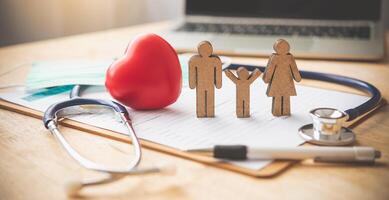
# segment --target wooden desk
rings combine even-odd
[[[177,174],[172,177],[157,175],[130,177],[113,184],[85,189],[82,193],[83,198],[92,199],[254,199],[389,199],[389,109],[386,105],[373,116],[356,127],[358,144],[372,146],[382,151],[383,155],[378,164],[371,166],[340,166],[303,163],[297,164],[280,175],[273,178],[265,179],[254,178],[149,150],[144,150],[144,161],[141,165],[151,165],[162,160],[174,164],[177,168]],[[43,126],[39,120],[0,109],[0,199],[67,199],[63,189],[67,182],[81,176],[97,175],[86,171],[79,166],[67,155]],[[22,84],[29,68],[16,66],[38,60],[58,59],[109,58],[121,55],[133,34],[141,32],[147,32],[168,26],[168,22],[107,31],[0,48],[0,86],[14,84]],[[300,69],[343,74],[371,82],[379,88],[385,98],[389,100],[389,67],[387,63],[376,63],[297,60]],[[82,153],[104,163],[118,164],[124,166],[128,151],[126,145],[67,128],[62,128],[64,134]],[[236,61],[250,63],[265,64],[267,59],[253,58],[232,58]]]

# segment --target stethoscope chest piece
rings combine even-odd
[[[348,118],[347,114],[339,110],[331,108],[317,108],[309,112],[313,120],[313,123],[302,126],[299,130],[299,134],[306,142],[318,145],[332,146],[336,146],[347,145],[352,144],[355,140],[355,135],[352,130],[342,126],[344,122],[346,122]]]

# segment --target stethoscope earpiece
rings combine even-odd
[[[70,197],[75,197],[80,195],[80,191],[86,186],[98,185],[112,182],[123,177],[123,176],[116,177],[114,176],[107,176],[109,177],[100,178],[87,181],[76,180],[72,180],[67,182],[65,187],[67,196]],[[176,168],[173,164],[165,163],[160,163],[153,167],[137,169],[132,170],[132,172],[127,174],[128,175],[150,174],[153,174],[158,173],[159,175],[166,176],[171,176],[176,174]],[[107,175],[111,175],[113,174],[109,174]]]

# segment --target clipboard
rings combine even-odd
[[[211,157],[182,151],[156,143],[139,139],[142,147],[190,160],[202,163],[219,168],[236,172],[246,175],[261,178],[265,178],[272,177],[281,173],[298,161],[274,161],[270,164],[259,170],[254,170],[245,168],[235,165],[219,161]],[[68,119],[66,119],[59,122],[61,125],[72,128],[105,138],[127,143],[131,143],[128,137],[116,132],[96,127]],[[0,100],[0,108],[35,118],[42,119],[43,113],[39,111],[2,100]],[[381,99],[380,103],[371,111],[347,124],[347,127],[352,128],[361,122],[374,114],[377,109],[386,104],[386,100]],[[306,146],[310,144],[302,144]]]

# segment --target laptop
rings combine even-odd
[[[197,44],[201,41],[206,40],[210,41],[213,45],[216,53],[227,55],[268,56],[273,52],[272,46],[275,41],[280,38],[286,39],[291,44],[291,51],[297,58],[364,60],[378,60],[384,58],[384,24],[381,15],[381,0],[238,0],[185,0],[185,17],[177,22],[174,26],[161,33],[179,52],[186,51],[196,51]]]

